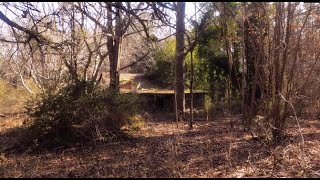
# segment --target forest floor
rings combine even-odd
[[[6,150],[15,140],[17,131],[10,133],[13,129],[19,128],[23,122],[23,116],[14,115],[10,117],[0,117],[0,177],[316,177],[320,178],[320,119],[299,119],[304,142],[302,141],[298,126],[294,118],[289,119],[288,136],[282,145],[277,147],[270,147],[261,141],[251,137],[249,133],[244,131],[240,120],[236,116],[232,117],[235,122],[234,127],[230,129],[230,118],[221,117],[211,121],[196,121],[193,129],[189,130],[186,122],[176,123],[168,118],[154,118],[145,124],[140,131],[133,134],[133,139],[129,141],[110,142],[104,141],[99,143],[95,146],[77,146],[70,148],[34,153],[27,151],[18,153]]]

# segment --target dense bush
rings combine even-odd
[[[198,47],[195,52],[200,60],[199,68],[202,75],[203,73],[203,78],[199,78],[198,81],[202,81],[204,88],[210,93],[211,97],[215,104],[222,101],[226,101],[227,97],[229,69],[228,56],[225,52],[220,50],[224,47],[221,31],[214,25],[208,25],[199,38]],[[240,98],[240,93],[241,89],[238,85],[238,80],[240,84],[242,76],[240,69],[240,50],[238,42],[233,43],[234,50],[233,55],[233,67],[231,70],[231,78],[230,76],[231,84],[231,100],[236,100]]]
[[[75,86],[69,86],[56,94],[44,95],[39,99],[28,103],[27,109],[31,119],[29,124],[30,132],[27,140],[32,141],[47,147],[50,146],[64,145],[66,143],[93,140],[93,141],[99,138],[104,138],[109,134],[123,134],[121,129],[125,124],[129,123],[130,118],[138,112],[139,108],[138,98],[136,95],[128,94],[117,94],[109,90],[100,90],[90,94],[82,93],[78,93],[75,95],[74,90]]]
[[[149,79],[160,83],[167,84],[173,84],[175,76],[174,70],[176,57],[175,53],[176,51],[176,43],[175,39],[168,39],[163,47],[159,48],[152,54],[153,62],[149,64],[146,68],[145,74]],[[203,89],[205,82],[203,82],[204,77],[202,68],[201,70],[199,65],[201,65],[197,56],[196,52],[195,50],[193,54],[194,72],[194,89]],[[191,73],[191,55],[192,54],[188,53],[185,58],[185,86],[187,90],[190,87]]]
[[[169,39],[171,40],[166,41],[165,46],[158,49],[152,55],[154,62],[147,67],[145,72],[146,76],[153,80],[157,81],[161,83],[173,83],[174,81],[174,73],[175,53],[175,40],[173,39]]]
[[[174,61],[169,61],[162,59],[158,59],[153,66],[148,69],[147,74],[146,74],[149,78],[161,83],[173,83],[174,81]]]

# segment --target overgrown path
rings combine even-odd
[[[251,138],[250,133],[244,132],[238,119],[233,129],[230,128],[230,119],[224,117],[214,121],[197,121],[193,130],[188,130],[188,126],[182,122],[178,124],[170,121],[170,119],[160,120],[156,118],[146,124],[140,131],[135,133],[132,140],[117,142],[100,142],[95,146],[77,146],[66,149],[58,149],[49,152],[33,153],[27,151],[23,153],[16,153],[3,150],[14,141],[15,135],[8,133],[10,127],[18,128],[21,124],[21,118],[2,118],[0,121],[1,129],[0,142],[2,146],[0,160],[0,177],[7,177],[320,177],[320,119],[303,120],[301,124],[306,146],[302,150],[300,135],[297,129],[297,125],[292,121],[288,130],[289,135],[281,147],[274,149],[260,141]]]

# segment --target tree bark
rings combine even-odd
[[[261,59],[262,55],[263,44],[259,41],[259,37],[264,36],[260,34],[259,29],[264,27],[260,27],[262,23],[258,16],[260,13],[258,9],[257,4],[253,4],[244,5],[245,16],[249,16],[245,20],[243,24],[244,28],[243,40],[244,44],[244,56],[246,61],[245,64],[246,67],[244,73],[244,78],[245,82],[243,90],[244,95],[243,104],[243,113],[244,119],[243,123],[247,126],[251,127],[253,117],[258,114],[259,108],[261,103],[262,91],[260,84],[261,78],[259,78],[263,72]]]
[[[189,128],[192,129],[193,127],[194,116],[193,113],[193,101],[194,103],[193,96],[193,91],[194,75],[194,69],[193,54],[193,50],[191,50],[191,73],[190,88],[190,111],[191,117],[189,123]]]
[[[184,61],[185,57],[184,50],[184,41],[185,21],[184,22],[185,14],[185,2],[177,2],[177,6],[176,27],[176,52],[175,73],[175,85],[176,113],[176,120],[179,121],[183,119],[184,115],[185,103],[184,82]]]
[[[284,8],[284,4],[282,3],[277,4],[276,15],[276,22],[275,33],[276,37],[275,46],[275,59],[274,57],[275,73],[275,102],[273,114],[274,122],[273,137],[274,143],[280,142],[283,138],[283,131],[285,124],[288,113],[287,115],[288,102],[286,100],[284,106],[281,105],[281,97],[282,90],[284,86],[284,79],[285,71],[287,64],[291,34],[291,25],[293,18],[294,13],[294,9],[289,1],[287,8],[288,13],[286,18],[287,22],[286,30],[285,39],[282,55],[282,67],[280,61],[279,63],[280,57],[279,59],[280,54],[279,50],[283,33],[280,28],[282,27],[281,22],[282,24],[282,19]],[[289,100],[289,85],[287,85],[287,90],[286,99]]]
[[[107,46],[109,54],[110,68],[110,88],[117,93],[121,92],[120,91],[119,84],[119,65],[120,61],[119,61],[121,49],[122,35],[121,25],[121,21],[120,10],[116,8],[115,20],[116,18],[115,25],[115,36],[110,36],[110,34],[107,38]],[[108,5],[107,10],[108,10],[107,15],[108,22],[107,23],[107,28],[109,32],[112,32],[112,21],[113,23],[112,16],[112,7]]]

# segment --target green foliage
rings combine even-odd
[[[150,71],[147,72],[147,76],[151,79],[155,80],[162,83],[173,83],[174,81],[174,61],[169,61],[161,59],[158,59],[153,67],[151,67]]]
[[[171,39],[167,41],[166,42],[165,46],[157,50],[156,51],[153,55],[154,60],[154,64],[147,68],[146,76],[152,79],[161,83],[173,83],[174,81],[174,74],[175,54],[175,45],[176,47],[175,39]]]
[[[130,117],[128,123],[128,129],[134,131],[139,131],[145,124],[145,117],[141,116],[143,115],[137,114],[135,115]]]
[[[197,50],[198,48],[196,45],[196,47],[193,51],[192,56],[193,54],[193,60],[194,76],[194,80],[193,85],[194,83],[194,89],[200,90],[204,90],[207,88],[205,88],[207,84],[206,83],[208,82],[204,81],[205,73],[203,73],[201,66],[201,60],[197,54]],[[191,53],[188,53],[186,57],[185,65],[186,75],[185,73],[185,78],[186,88],[188,88],[190,87],[191,75]]]
[[[201,35],[199,41],[197,52],[197,56],[199,57],[200,61],[199,65],[200,71],[203,75],[203,77],[198,79],[203,83],[205,89],[210,92],[211,98],[215,101],[212,103],[216,103],[224,100],[227,88],[228,79],[229,71],[228,58],[225,51],[222,43],[223,41],[221,34],[221,29],[210,23],[206,28]],[[240,65],[238,59],[238,49],[235,43],[233,56],[234,58],[234,66],[232,70],[231,77],[232,85],[231,87],[234,92],[233,95],[237,95],[238,88],[237,85],[237,77],[241,76],[239,71]],[[238,98],[234,96],[233,98]]]
[[[209,95],[205,95],[204,104],[205,111],[208,113],[212,107],[212,100],[210,96]]]
[[[28,113],[32,119],[29,127],[30,129],[30,133],[28,137],[28,142],[36,142],[43,147],[53,147],[65,145],[71,142],[82,142],[99,138],[105,138],[107,134],[114,134],[118,135],[123,133],[121,128],[128,123],[130,117],[137,113],[139,109],[138,97],[136,95],[128,94],[117,94],[109,90],[100,90],[91,94],[74,94],[75,90],[79,87],[75,85],[70,85],[65,88],[56,94],[42,95],[42,97],[30,102],[27,107]]]
[[[147,70],[146,75],[151,79],[161,83],[174,83],[174,74],[175,58],[175,54],[176,50],[175,48],[176,44],[175,39],[171,39],[166,42],[165,46],[159,49],[154,53],[153,57],[155,61],[151,66],[147,68]],[[194,88],[197,89],[203,89],[202,78],[203,80],[203,74],[200,70],[200,63],[195,50],[193,54],[194,68]],[[189,52],[186,56],[185,61],[185,79],[186,89],[190,86],[191,72],[191,55]]]
[[[226,85],[226,81],[228,70],[227,58],[225,54],[223,54],[222,50],[222,45],[221,40],[222,42],[220,31],[216,26],[210,25],[203,32],[200,37],[199,46],[197,50],[197,54],[201,60],[200,66],[201,72],[205,75],[202,79],[204,85],[205,83],[205,89],[209,91],[212,99],[215,101],[221,101],[224,96]]]

